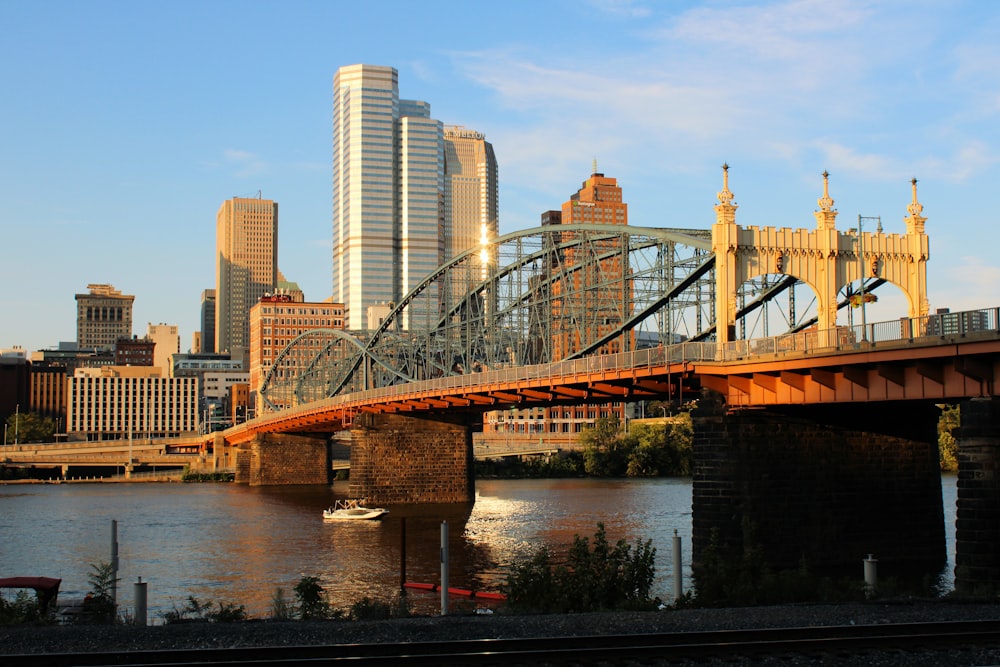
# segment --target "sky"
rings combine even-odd
[[[429,102],[434,119],[483,132],[495,149],[499,167],[500,233],[536,227],[542,212],[562,206],[594,169],[619,180],[633,226],[709,229],[726,162],[739,224],[813,229],[825,170],[841,230],[857,225],[858,216],[880,216],[886,233],[902,233],[915,177],[932,250],[927,270],[930,307],[960,310],[1000,306],[1000,222],[996,200],[1000,154],[1000,3],[984,1],[726,0],[697,2],[646,0],[507,0],[498,3],[445,1],[172,0],[168,2],[0,0],[0,279],[0,347],[39,350],[75,339],[75,298],[89,283],[109,283],[134,297],[134,333],[144,335],[148,323],[178,324],[184,351],[200,326],[200,295],[214,285],[215,215],[226,198],[262,196],[279,202],[279,269],[315,302],[331,297],[332,78],[340,66],[362,63],[396,67],[401,97]]]

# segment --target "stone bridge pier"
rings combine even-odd
[[[467,503],[475,500],[472,436],[472,428],[463,422],[444,421],[442,415],[419,417],[397,414],[365,414],[357,417],[351,427],[351,466],[349,492],[351,497],[364,498],[379,504],[404,503]]]
[[[930,403],[833,404],[787,408],[725,410],[720,401],[702,400],[703,406],[695,415],[693,502],[693,553],[695,577],[712,541],[721,557],[734,562],[751,549],[758,550],[771,571],[794,569],[805,563],[814,574],[863,577],[863,560],[871,553],[878,561],[879,577],[907,577],[917,573],[938,573],[947,561],[936,428],[939,410]]]
[[[236,467],[235,482],[248,484],[252,486],[314,484],[329,484],[331,480],[331,468],[327,435],[271,434],[257,434],[252,441],[238,448],[235,455]],[[216,450],[221,449],[216,443]]]
[[[996,595],[1000,592],[1000,400],[993,398],[966,400],[960,404],[960,427],[957,433],[959,466],[956,520],[956,551],[955,584],[957,592],[969,594]]]

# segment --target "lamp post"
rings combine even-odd
[[[15,417],[15,443],[14,441],[15,446],[19,444],[19,404],[16,404]]]
[[[858,219],[858,235],[859,251],[858,256],[859,268],[860,290],[862,337],[862,342],[867,342],[866,315],[866,305],[865,282],[866,281],[864,255],[863,224],[864,220],[876,221],[878,233],[882,233],[880,216],[863,216],[859,214]]]

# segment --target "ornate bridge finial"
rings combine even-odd
[[[821,211],[827,212],[832,210],[834,200],[829,195],[829,173],[825,170],[822,175],[823,177],[823,196],[817,200]]]
[[[717,195],[719,204],[714,207],[717,215],[717,223],[723,223],[730,224],[735,223],[735,212],[738,207],[734,202],[734,194],[729,190],[728,177],[729,164],[725,163],[722,165],[723,173],[723,188]]]
[[[833,207],[834,201],[829,195],[829,174],[825,169],[823,173],[823,196],[817,200],[821,210],[814,213],[817,220],[817,229],[822,230],[834,229],[837,212]]]
[[[924,225],[926,218],[921,215],[923,207],[919,202],[917,196],[917,180],[915,177],[911,179],[912,195],[912,202],[907,206],[907,211],[911,214],[905,219],[908,234],[924,234]]]

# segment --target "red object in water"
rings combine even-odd
[[[506,596],[501,593],[474,591],[467,589],[449,587],[447,592],[451,595],[455,595],[474,598],[497,600],[506,600]],[[440,587],[438,584],[410,582],[406,582],[402,585],[407,588],[432,592],[440,591]]]

